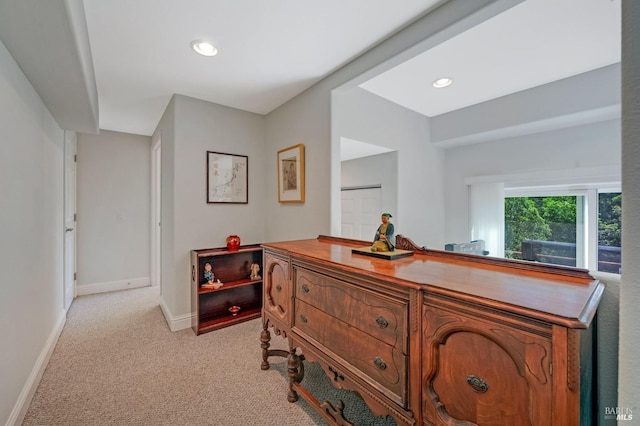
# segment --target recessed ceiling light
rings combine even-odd
[[[452,79],[448,78],[442,78],[435,80],[432,84],[432,86],[435,88],[443,88],[448,86],[452,84]]]
[[[205,56],[215,56],[218,52],[217,48],[210,43],[205,41],[199,40],[193,40],[191,44],[192,49],[198,53]]]

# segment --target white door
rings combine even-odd
[[[374,235],[380,223],[381,187],[373,187],[375,188],[353,189],[342,189],[341,193],[342,203],[342,236],[346,238],[351,238],[365,240],[373,240]]]
[[[64,309],[68,310],[76,294],[76,196],[76,148],[77,144],[75,132],[65,131],[64,158],[64,168],[65,172],[64,189],[64,226],[65,228],[64,237]]]

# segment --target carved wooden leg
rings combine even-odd
[[[348,421],[344,416],[344,410],[345,406],[343,401],[339,400],[337,404],[337,408],[334,408],[332,404],[328,400],[321,404],[321,408],[330,416],[334,419],[337,425],[342,426],[355,426],[353,422]]]
[[[295,380],[298,384],[299,383],[303,380],[304,376],[305,369],[304,368],[304,363],[305,359],[304,354],[302,354],[298,356],[299,363],[298,366],[298,375]]]
[[[287,396],[287,400],[292,403],[298,401],[298,394],[294,388],[294,384],[297,380],[299,376],[298,368],[300,363],[300,359],[296,354],[296,348],[289,348],[289,354],[287,360],[287,368],[289,379],[289,391]]]
[[[261,333],[260,337],[262,352],[262,358],[263,360],[261,364],[261,370],[267,370],[271,367],[268,361],[271,336],[268,327],[268,321],[263,326],[263,330]]]

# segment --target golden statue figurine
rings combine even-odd
[[[383,213],[381,216],[382,223],[377,230],[375,235],[373,244],[370,251],[374,252],[395,251],[395,246],[394,225],[389,221],[392,216],[390,213]]]

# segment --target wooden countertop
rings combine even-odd
[[[490,307],[536,317],[542,320],[573,328],[585,328],[589,326],[604,291],[604,284],[593,278],[585,270],[462,254],[417,248],[412,256],[389,260],[353,253],[351,249],[371,245],[367,242],[321,236],[316,239],[265,243],[263,247],[284,251],[296,257],[313,260],[330,267],[338,267],[354,273],[394,282],[399,285],[422,289],[428,293],[449,296]]]

